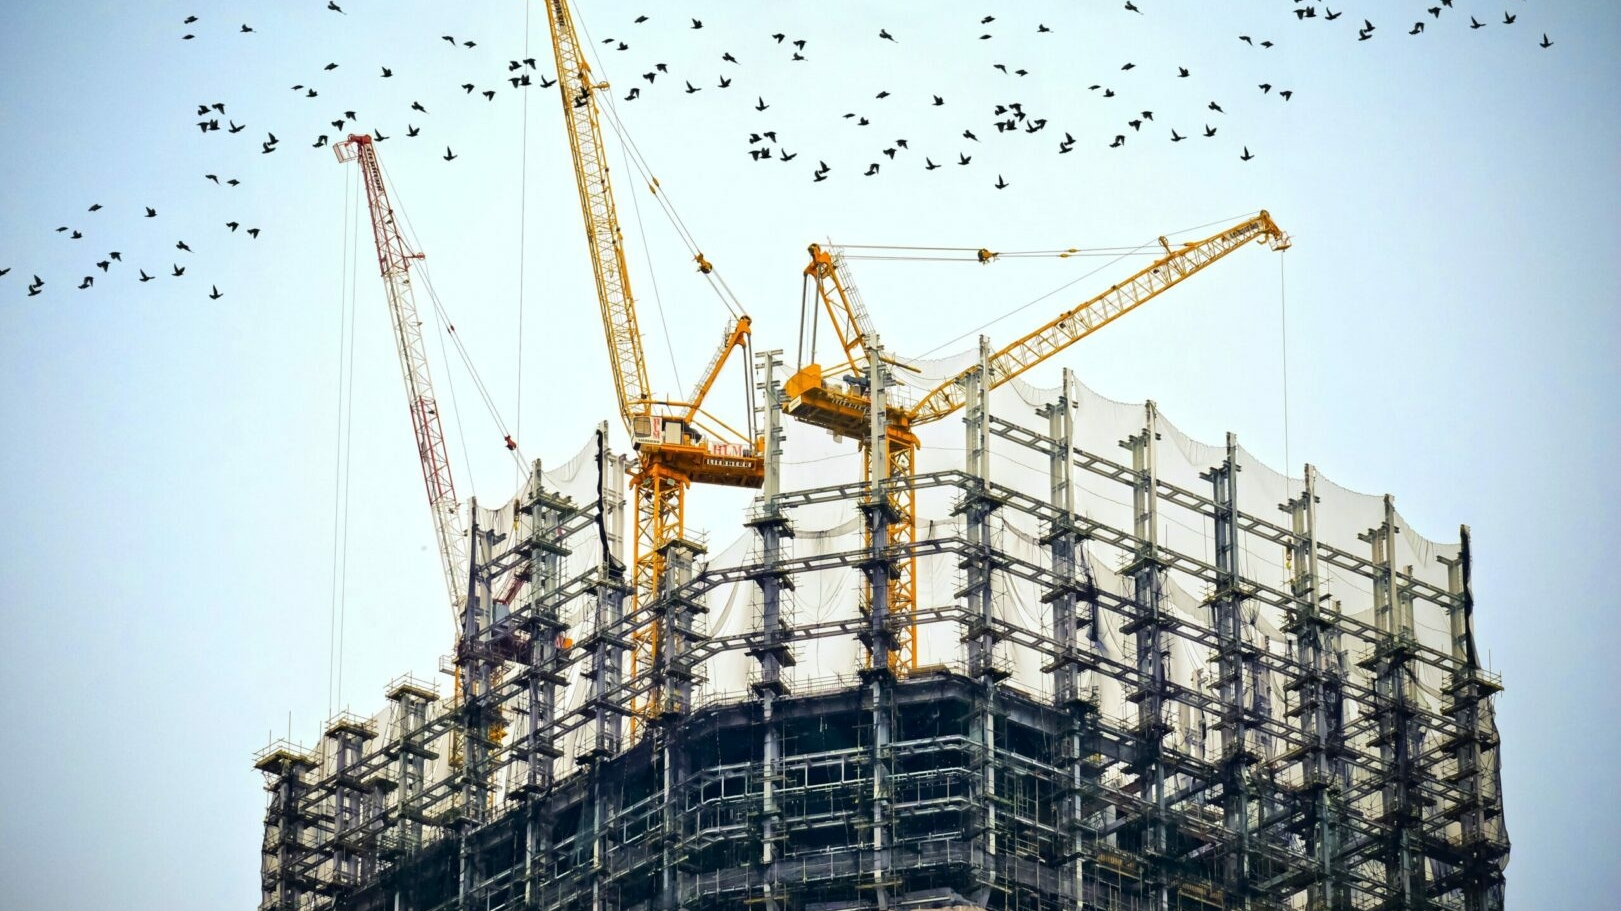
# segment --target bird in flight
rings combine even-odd
[[[979,141],[975,135],[969,130],[965,130],[962,134],[963,138],[965,138],[974,141]]]
[[[1177,133],[1174,127],[1171,131],[1171,142],[1179,142],[1185,139],[1186,137]]]
[[[183,241],[177,241],[176,248],[183,251],[188,252],[192,252],[191,248]]]
[[[691,20],[692,24],[691,29],[700,29],[703,27],[703,23],[699,20],[695,18]]]
[[[447,161],[451,161],[458,157],[454,154],[449,146],[447,146],[445,155],[443,156],[443,160]]]
[[[993,185],[998,189],[1004,189],[1009,185],[999,173],[996,183]]]
[[[172,273],[173,277],[179,277],[183,276],[185,269],[176,264],[172,264]]]
[[[926,157],[925,162],[925,170],[933,170],[942,166],[932,162],[932,159]]]
[[[763,101],[763,96],[757,96],[757,103],[754,109],[761,112],[766,110],[771,106]]]
[[[1471,15],[1471,24],[1470,26],[1471,30],[1475,30],[1484,27],[1485,23],[1480,22]]]
[[[880,39],[894,42],[897,40],[886,30],[880,29],[879,35]]]
[[[870,164],[869,169],[864,174],[864,176],[874,176],[880,172],[880,165],[875,162]]]
[[[959,159],[958,164],[963,166],[970,164],[972,157],[961,153],[959,153]]]
[[[218,300],[224,295],[218,290],[216,286],[211,285],[211,291],[209,298],[213,300]]]
[[[1131,2],[1127,0],[1124,6],[1125,10],[1142,14],[1142,11]]]
[[[1545,32],[1539,46],[1543,48],[1547,48],[1551,47],[1553,43],[1548,38]]]
[[[1225,113],[1223,109],[1215,101],[1211,101],[1207,106],[1209,110],[1219,113]]]
[[[381,78],[391,78],[393,74],[391,69],[387,67],[381,67]]]
[[[344,12],[335,2],[335,0],[330,0],[326,8],[329,10],[340,13]]]
[[[1249,161],[1254,157],[1245,146],[1243,150],[1243,154],[1241,156],[1241,160],[1245,161]]]
[[[155,276],[148,275],[144,270],[139,270],[140,276],[139,281],[143,283],[153,280]]]

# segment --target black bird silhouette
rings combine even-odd
[[[643,23],[647,21],[649,17],[645,15],[640,15],[633,20],[635,24],[639,24]]]
[[[1112,148],[1117,148],[1123,146],[1125,142],[1125,138],[1124,135],[1117,135],[1109,147]]]
[[[335,62],[330,62],[322,68],[323,70],[328,72],[334,70],[340,66]]]
[[[234,187],[238,186],[242,182],[238,179],[233,178],[226,181],[227,185]]]
[[[1208,109],[1220,113],[1225,113],[1221,106],[1212,100],[1208,105]]]
[[[190,40],[194,39],[195,35],[189,33],[182,36],[181,40]]]
[[[1171,142],[1179,142],[1185,139],[1186,137],[1177,133],[1174,127],[1171,131]]]
[[[723,62],[729,62],[735,64],[739,63],[735,57],[729,52],[725,52],[722,56]]]
[[[101,204],[97,203],[93,203],[88,209],[87,211],[92,212],[96,212],[102,208]]]
[[[556,79],[548,80],[543,76],[541,77],[540,86],[543,88],[548,88],[556,84],[557,80]]]
[[[965,130],[961,135],[965,138],[974,141],[979,141],[975,135],[969,130]]]
[[[1241,160],[1245,161],[1249,161],[1254,157],[1245,146],[1243,150],[1243,154],[1241,156]]]
[[[179,277],[183,276],[185,269],[176,264],[171,265],[173,269],[172,273],[173,277]]]
[[[1325,5],[1325,19],[1328,21],[1333,21],[1343,15],[1343,12],[1339,13],[1336,13],[1330,10]]]
[[[531,69],[537,69],[535,58],[527,57],[522,60],[525,65]]]
[[[981,19],[981,24],[988,24],[991,22],[995,21],[994,15],[988,15]]]
[[[1116,93],[1111,89],[1105,89],[1102,97],[1106,98],[1110,98],[1115,97]]]
[[[149,275],[143,271],[145,270],[140,270],[140,276],[139,281],[144,283],[152,280],[156,277]]]
[[[797,39],[791,42],[797,49],[802,50],[804,49],[807,43],[805,39]]]
[[[792,160],[797,157],[799,153],[791,153],[783,151],[781,155],[779,156],[782,161],[787,162]]]
[[[1121,71],[1128,71],[1134,68],[1135,64],[1131,62],[1128,62],[1121,67]]]
[[[723,89],[729,87],[732,81],[731,79],[721,76],[719,79],[718,87]]]
[[[879,35],[880,39],[895,42],[894,37],[884,29],[880,29]]]
[[[374,129],[374,141],[379,142],[386,141],[389,137],[381,134],[380,130]]]
[[[312,145],[313,148],[319,148],[325,146],[328,140],[328,136],[322,133]]]
[[[453,46],[457,43],[452,35],[444,35],[440,38]]]
[[[1154,119],[1152,110],[1151,112],[1146,110],[1141,112],[1141,117],[1146,121],[1151,121]]]
[[[786,36],[785,34],[780,32],[770,35],[777,42],[775,43],[781,44],[785,40]]]
[[[997,181],[994,185],[998,189],[1004,189],[1009,185],[999,173]]]
[[[880,100],[889,97],[890,93],[886,90],[881,90],[875,97]]]
[[[1213,137],[1217,132],[1216,128],[1211,127],[1207,124],[1204,129],[1204,135],[1206,138]]]
[[[1190,72],[1187,68],[1178,66],[1179,74],[1179,78],[1186,78],[1190,76]]]
[[[796,52],[792,55],[791,60],[796,62],[803,61],[807,59],[802,55]]]
[[[183,20],[183,24],[190,24],[194,23],[198,21],[198,17],[194,15],[190,15]]]
[[[413,126],[415,125],[408,124],[408,130],[406,134],[408,138],[413,138],[419,135],[420,129]]]
[[[1250,36],[1244,35],[1240,35],[1238,39],[1242,41],[1253,46],[1254,43]]]
[[[968,165],[971,161],[973,157],[960,153],[959,154],[959,158],[958,165]]]
[[[217,175],[211,174],[205,174],[205,179],[215,182],[217,186],[220,182]],[[151,212],[150,208],[148,211]]]
[[[1128,0],[1123,7],[1128,11],[1136,12],[1141,14],[1141,10],[1134,5],[1130,0]]]
[[[777,132],[773,131],[763,131],[762,135],[767,139],[773,142],[778,142]]]
[[[109,259],[115,261],[122,261],[122,257],[120,251],[113,251],[109,253]],[[2,271],[0,274],[4,274]]]
[[[66,226],[61,226],[55,229],[55,233],[65,233],[70,229]]]
[[[1051,29],[1043,24],[1038,24],[1037,33],[1047,33],[1051,32]]]
[[[226,222],[226,226],[234,233],[239,227],[239,223],[235,221]]]
[[[462,44],[465,47],[470,49],[476,47],[476,42],[468,40],[470,41],[463,41]]]
[[[1472,16],[1471,17],[1471,24],[1470,26],[1471,30],[1478,29],[1484,27],[1486,23],[1481,23]]]
[[[279,142],[278,138],[273,133],[267,131],[267,145],[274,145]],[[355,118],[353,112],[349,112],[348,116],[351,119]]]
[[[925,162],[926,162],[925,167],[926,170],[933,170],[938,168],[942,166],[936,164],[932,162],[932,159],[926,157]]]
[[[1549,48],[1554,44],[1548,38],[1545,32],[1539,46],[1543,48]]]
[[[892,147],[882,150],[882,153],[892,160],[894,159],[898,149]]]
[[[328,0],[327,9],[339,13],[343,13],[343,10],[332,0]]]
[[[993,36],[987,33],[979,36],[979,40],[989,40]]]
[[[700,29],[703,27],[703,23],[697,19],[691,19],[692,24],[691,29]]]
[[[626,95],[623,100],[628,101],[632,101],[639,97],[641,88],[633,86]]]
[[[410,109],[424,113],[428,113],[424,107],[418,101],[413,101]]]
[[[262,144],[262,154],[269,154],[275,151],[276,147],[267,142]]]
[[[234,124],[234,121],[229,121],[229,127],[227,132],[233,134],[240,132],[245,129],[245,125],[238,125]]]
[[[932,96],[933,100],[933,106],[943,106],[945,102],[941,96],[936,95]]]
[[[387,67],[381,67],[381,78],[391,78],[393,74],[391,69]]]
[[[260,233],[261,229],[256,227],[254,228],[250,228],[247,232],[252,238],[257,239]]]
[[[869,120],[863,116],[857,120],[857,126],[865,126],[870,124]]]
[[[763,96],[757,96],[757,103],[754,109],[758,111],[762,112],[768,109],[770,106],[763,101]]]
[[[211,291],[209,298],[213,300],[217,300],[224,296],[216,287],[218,286],[211,286]]]
[[[493,101],[493,98],[496,94],[494,90],[484,90],[481,94],[485,97],[487,101]]]
[[[451,150],[448,145],[446,148],[446,154],[442,157],[446,162],[451,161],[458,157]]]
[[[92,286],[94,281],[93,276],[86,275],[83,279],[82,283],[76,287],[80,290],[88,289]]]
[[[1269,83],[1264,83],[1257,86],[1265,93],[1269,93],[1273,86]]]
[[[1409,33],[1411,35],[1417,35],[1424,31],[1425,25],[1422,21],[1416,21]]]
[[[101,269],[104,273],[108,272],[110,265],[110,261],[106,260],[96,262],[96,266]]]
[[[11,271],[11,267],[7,267],[0,270],[0,278],[7,274]]]
[[[43,286],[29,286],[27,296],[36,296],[40,294]]]
[[[1438,19],[1441,12],[1441,6],[1436,6],[1426,9],[1434,18]]]
[[[314,98],[319,96],[316,90],[311,88],[306,91],[306,98]]]
[[[176,248],[183,251],[188,252],[192,252],[191,248],[183,241],[177,241]]]
[[[1293,90],[1280,90],[1278,94],[1286,101],[1290,100],[1293,94]]]
[[[471,94],[475,90],[476,86],[471,83],[467,83],[460,86],[466,94]]]
[[[813,182],[821,182],[827,179],[825,172],[813,172]]]
[[[691,81],[687,81],[685,92],[687,94],[692,94],[702,90],[701,89],[692,85]]]
[[[340,118],[331,122],[331,125],[336,129],[342,130],[343,126],[346,121]]]
[[[1135,131],[1139,131],[1142,124],[1142,120],[1138,119],[1127,121],[1127,125],[1132,127]]]
[[[878,163],[875,162],[870,164],[869,169],[864,174],[864,176],[873,176],[879,173],[880,167]]]
[[[1006,65],[998,63],[993,64],[993,68],[999,69],[1001,71],[1005,74],[1008,72]]]

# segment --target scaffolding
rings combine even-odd
[[[460,682],[451,696],[410,677],[389,684],[386,709],[372,717],[336,716],[310,751],[279,741],[255,757],[267,785],[261,911],[512,909],[559,911],[985,909],[1012,911],[1207,911],[1214,909],[1501,909],[1507,856],[1493,702],[1502,682],[1482,665],[1474,639],[1468,528],[1455,545],[1425,541],[1402,521],[1391,500],[1339,489],[1308,465],[1297,478],[1273,472],[1228,438],[1214,448],[1185,438],[1149,404],[1111,403],[1065,377],[1057,390],[1012,383],[991,393],[970,373],[961,445],[930,437],[912,476],[795,485],[860,465],[833,455],[788,463],[783,452],[822,444],[781,426],[780,353],[761,352],[755,365],[765,394],[766,478],[737,543],[713,553],[705,540],[672,541],[656,601],[632,616],[625,540],[627,460],[607,448],[604,427],[573,462],[532,474],[520,496],[492,511],[472,504],[468,590],[479,623],[442,667]],[[628,674],[632,637],[654,623],[669,644],[656,666]],[[918,602],[904,622],[885,605],[886,580],[904,570],[917,580]],[[657,687],[668,709],[631,738],[631,708]],[[890,537],[897,494],[916,498],[916,538]],[[888,660],[904,635],[919,643],[915,670]],[[889,378],[873,370],[874,401]]]

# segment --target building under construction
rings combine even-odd
[[[842,463],[859,479],[858,455],[831,456],[823,435],[783,429],[777,355],[761,353],[756,368],[765,393],[765,484],[737,544],[713,551],[694,536],[668,543],[659,594],[632,611],[625,492],[634,463],[596,441],[497,510],[473,507],[468,614],[479,620],[444,667],[456,685],[396,680],[375,716],[333,718],[314,750],[276,743],[257,757],[268,791],[261,909],[926,909],[1501,908],[1507,854],[1492,698],[1501,683],[1481,666],[1472,635],[1469,546],[1421,539],[1383,498],[1349,492],[1315,474],[1286,478],[1254,460],[1231,438],[1215,448],[1186,439],[1153,408],[1108,402],[1069,380],[1054,390],[1009,383],[986,395],[969,360],[964,435],[925,439],[912,474],[802,487],[795,480]],[[915,499],[915,537],[892,537],[898,495]],[[656,665],[633,667],[638,636],[660,634]],[[906,613],[890,610],[893,579],[908,576],[915,601]],[[866,450],[883,450],[886,426],[876,421]],[[882,401],[888,370],[878,369],[869,393]]]
[[[389,684],[381,711],[333,717],[313,749],[276,742],[256,757],[267,791],[260,911],[587,911],[939,909],[1017,911],[1210,911],[1214,909],[1501,909],[1509,845],[1503,820],[1493,699],[1501,684],[1480,662],[1473,635],[1468,531],[1452,545],[1422,539],[1384,498],[1350,492],[1317,475],[1276,473],[1238,446],[1195,443],[1146,405],[1111,403],[1072,381],[1044,390],[1019,379],[1028,370],[1243,246],[1289,246],[1265,211],[1202,241],[1161,245],[1165,256],[1003,348],[925,364],[886,356],[837,249],[811,247],[796,364],[765,351],[748,363],[750,320],[739,311],[688,401],[661,400],[651,392],[603,147],[598,92],[565,1],[545,3],[613,377],[634,453],[612,452],[605,424],[572,462],[532,472],[518,496],[494,509],[457,503],[412,291],[414,253],[401,233],[368,135],[337,143],[338,159],[360,166],[458,635],[444,688],[408,676]],[[758,490],[735,542],[715,547],[685,525],[694,484]],[[732,354],[741,351],[749,399],[740,422],[718,420],[704,402]]]

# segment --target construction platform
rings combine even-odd
[[[670,545],[656,594],[630,589],[625,490],[634,463],[597,441],[554,471],[535,470],[522,493],[497,509],[471,508],[470,608],[476,628],[446,661],[447,691],[411,677],[394,681],[378,714],[333,718],[315,748],[273,743],[255,759],[268,789],[260,911],[516,909],[563,911],[954,909],[1149,911],[1180,909],[1502,909],[1507,853],[1493,704],[1502,682],[1482,666],[1474,638],[1468,528],[1454,544],[1428,541],[1403,522],[1391,499],[1339,489],[1308,466],[1294,477],[1271,470],[1229,439],[1213,447],[1185,438],[1153,406],[1109,402],[1069,380],[1050,390],[1015,382],[971,398],[962,426],[924,435],[913,475],[862,479],[860,457],[813,431],[780,427],[782,365],[768,352],[755,365],[767,395],[765,485],[728,548],[683,539]],[[632,637],[656,626],[661,646],[651,667],[630,666]],[[910,611],[890,611],[890,581],[903,571],[916,587]],[[915,536],[889,535],[901,495],[915,499]]]

